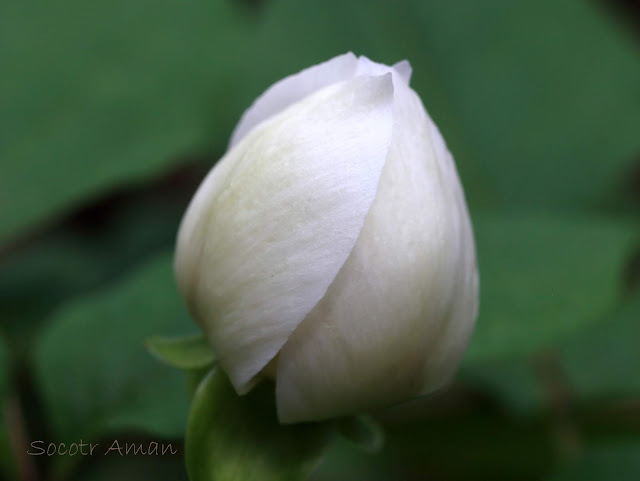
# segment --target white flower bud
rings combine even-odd
[[[433,390],[451,377],[462,356],[477,316],[478,280],[473,236],[465,199],[451,154],[415,92],[408,86],[411,68],[406,60],[390,67],[348,53],[279,81],[254,102],[236,127],[228,152],[209,173],[190,204],[179,230],[175,266],[179,288],[192,314],[212,344],[221,365],[240,394],[249,391],[261,373],[275,378],[278,416],[285,423],[314,420],[364,411],[406,400]]]

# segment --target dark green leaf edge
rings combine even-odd
[[[216,360],[215,355],[207,340],[201,333],[176,337],[154,336],[145,341],[145,347],[156,359],[170,366],[182,369],[198,369],[212,366]]]

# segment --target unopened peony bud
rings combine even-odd
[[[275,378],[278,414],[282,423],[314,420],[360,412],[400,402],[435,389],[451,377],[464,352],[476,318],[478,299],[478,279],[472,228],[455,164],[438,130],[426,112],[417,94],[408,86],[412,69],[406,60],[390,67],[347,53],[274,83],[244,114],[232,136],[229,150],[203,181],[184,216],[178,238],[175,266],[179,288],[192,314],[212,344],[221,365],[239,394],[247,393],[262,375]]]

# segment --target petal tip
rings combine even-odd
[[[405,59],[393,65],[392,67],[405,82],[408,86],[412,75],[412,67],[409,61]]]

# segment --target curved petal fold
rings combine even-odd
[[[176,262],[178,284],[192,314],[210,340],[220,361],[238,392],[247,392],[252,380],[278,352],[291,334],[324,295],[356,243],[376,194],[391,142],[393,119],[393,85],[390,73],[378,77],[362,76],[321,89],[256,126],[229,151],[204,181],[187,211],[179,232]]]
[[[437,387],[451,375],[461,357],[474,324],[477,307],[477,274],[473,236],[464,198],[453,160],[416,94],[406,86],[396,84],[395,90],[393,139],[376,197],[354,249],[324,297],[298,327],[280,353],[277,366],[276,391],[279,419],[285,423],[322,419],[380,407],[422,394]]]
[[[231,137],[230,148],[237,144],[248,132],[261,122],[278,113],[316,91],[332,84],[352,78],[357,68],[357,58],[353,53],[349,52],[284,78],[272,85],[244,112]]]
[[[244,112],[232,135],[229,148],[234,146],[255,127],[267,119],[324,87],[362,75],[377,76],[393,72],[395,81],[400,79],[408,85],[411,75],[411,67],[408,61],[404,60],[395,64],[391,67],[386,65],[374,62],[364,56],[356,57],[352,52],[348,52],[284,78],[272,85]]]

